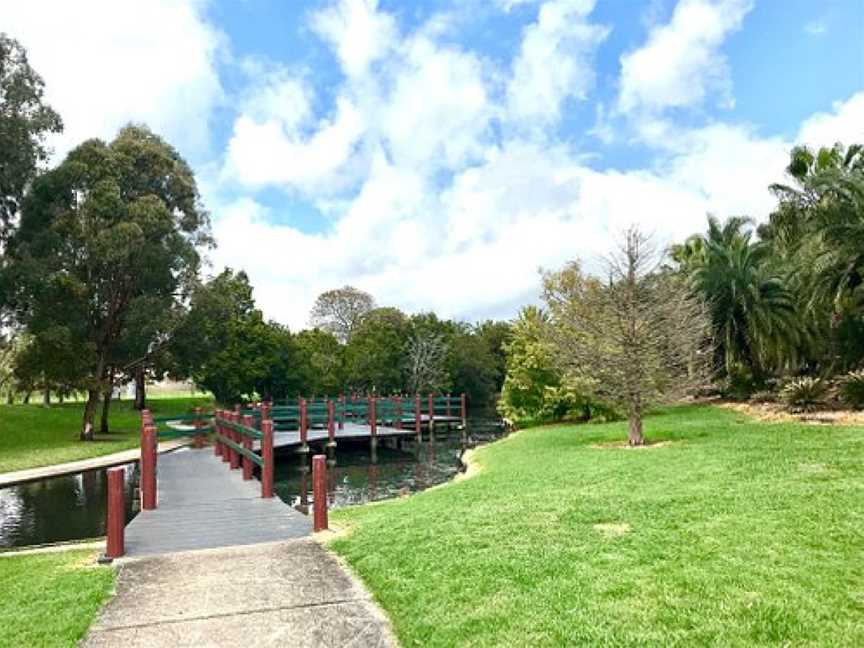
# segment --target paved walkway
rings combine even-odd
[[[136,461],[140,458],[140,448],[133,449],[75,461],[34,468],[11,472],[0,473],[0,487],[9,486],[21,483],[97,469],[114,466]],[[159,452],[163,453],[171,451],[191,443],[191,438],[179,438],[159,443]]]
[[[118,647],[131,648],[190,647],[347,647],[380,648],[396,646],[387,622],[361,584],[354,580],[332,555],[311,539],[214,550],[197,551],[121,561],[115,597],[106,605],[82,645],[89,648]]]
[[[240,470],[229,470],[228,465],[215,455],[211,447],[202,449],[188,449],[161,456],[158,461],[158,484],[157,509],[140,512],[126,527],[126,554],[132,557],[208,548],[228,547],[305,537],[311,533],[311,519],[285,504],[277,497],[262,500],[260,482],[256,479],[244,481]]]

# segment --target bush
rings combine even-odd
[[[838,394],[841,401],[844,405],[857,409],[864,408],[864,368],[856,371],[852,371],[848,373],[840,379]]]
[[[803,412],[812,411],[824,404],[828,395],[829,387],[825,381],[819,378],[807,377],[799,377],[791,380],[780,390],[780,399],[791,412]]]

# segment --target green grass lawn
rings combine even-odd
[[[76,550],[51,553],[4,557],[0,558],[0,579],[3,594],[0,598],[0,646],[37,646],[41,647],[74,646],[86,632],[103,602],[107,599],[113,587],[114,571],[109,567],[95,565],[96,552]]]
[[[333,512],[334,522],[352,528],[331,546],[349,561],[390,616],[405,646],[718,645],[864,646],[864,429],[756,422],[726,409],[690,406],[665,411],[646,420],[647,437],[670,443],[640,450],[601,446],[626,439],[625,423],[529,429],[477,451],[478,475],[401,500]]]
[[[97,437],[95,442],[79,442],[78,437],[84,405],[79,402],[45,407],[35,404],[0,405],[0,473],[93,457],[135,447],[139,442],[140,413],[133,409],[131,400],[112,403],[109,422],[111,434]],[[153,398],[147,402],[154,416],[189,412],[197,405],[212,409],[212,399],[205,397],[187,398]]]

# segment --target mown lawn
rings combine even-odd
[[[53,553],[0,557],[0,579],[3,594],[0,598],[0,646],[34,646],[45,647],[74,646],[86,632],[103,602],[108,598],[114,584],[114,571],[109,567],[95,565],[96,552],[76,550]]]
[[[131,400],[112,403],[109,422],[111,433],[106,436],[98,436],[95,442],[82,443],[78,440],[78,436],[84,403],[69,403],[47,407],[34,404],[0,405],[0,472],[6,472],[104,455],[137,446],[139,437],[140,414],[133,409]],[[205,397],[187,398],[153,398],[147,402],[155,416],[188,412],[198,405],[212,409],[212,399]]]
[[[389,614],[400,639],[407,646],[720,645],[864,646],[864,429],[758,423],[725,409],[694,406],[671,409],[646,420],[647,437],[669,444],[635,450],[601,445],[626,438],[624,423],[528,429],[476,452],[480,472],[469,479],[398,501],[335,511],[332,518],[352,532],[333,541],[332,547],[350,562]]]

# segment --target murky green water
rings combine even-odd
[[[397,497],[422,490],[450,480],[463,468],[460,458],[465,448],[493,440],[503,435],[503,430],[495,420],[481,424],[475,423],[464,445],[457,430],[447,434],[437,433],[433,443],[426,438],[419,444],[412,438],[405,439],[399,447],[379,446],[376,463],[372,461],[368,441],[350,444],[342,441],[337,447],[335,462],[328,464],[328,504],[335,508]],[[281,499],[303,512],[312,504],[312,484],[310,462],[289,453],[278,456],[276,467],[275,489]]]
[[[17,547],[93,538],[104,535],[107,503],[107,470],[94,470],[77,474],[41,480],[0,489],[0,548]],[[133,495],[138,483],[137,463],[125,464],[125,496],[127,521],[133,517]]]

